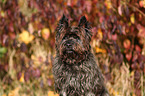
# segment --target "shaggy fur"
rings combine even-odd
[[[55,59],[53,63],[53,71],[55,82],[55,89],[60,95],[61,96],[109,96],[109,95],[104,85],[104,81],[101,73],[96,63],[93,55],[91,52],[91,48],[90,44],[91,38],[91,33],[89,24],[84,15],[79,22],[78,26],[69,26],[68,19],[63,15],[62,19],[60,20],[57,28],[56,29],[56,43],[56,55]]]

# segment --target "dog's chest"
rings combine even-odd
[[[63,70],[63,76],[62,76],[64,79],[64,83],[66,87],[70,89],[81,90],[83,92],[85,90],[89,89],[91,86],[91,82],[92,78],[91,74],[88,73],[90,72],[85,72],[85,70],[79,67],[74,67],[72,68],[64,68],[67,70]]]

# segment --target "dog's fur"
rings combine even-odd
[[[91,48],[90,43],[92,34],[91,33],[89,24],[85,17],[86,16],[81,17],[78,26],[70,26],[67,18],[63,15],[62,19],[59,21],[58,26],[56,29],[56,43],[55,41],[56,49],[56,55],[55,59],[53,63],[53,71],[55,82],[55,89],[60,95],[61,96],[109,96],[109,95],[104,85],[104,81],[102,75],[102,74],[96,63],[93,55],[91,52]]]

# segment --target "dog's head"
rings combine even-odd
[[[78,62],[86,57],[87,52],[90,51],[90,44],[89,44],[91,40],[91,35],[92,37],[89,24],[85,16],[81,17],[81,18],[78,25],[76,26],[70,26],[67,18],[63,14],[63,16],[60,21],[59,20],[58,26],[56,30],[57,34],[56,32],[56,49],[57,53],[62,59],[62,60],[68,64],[70,64]]]

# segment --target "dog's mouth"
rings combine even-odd
[[[72,50],[68,50],[67,52],[66,50],[66,53],[71,54],[74,52]]]
[[[69,57],[73,57],[75,55],[75,51],[73,50],[65,50],[64,52],[63,50],[63,54],[69,56]]]

